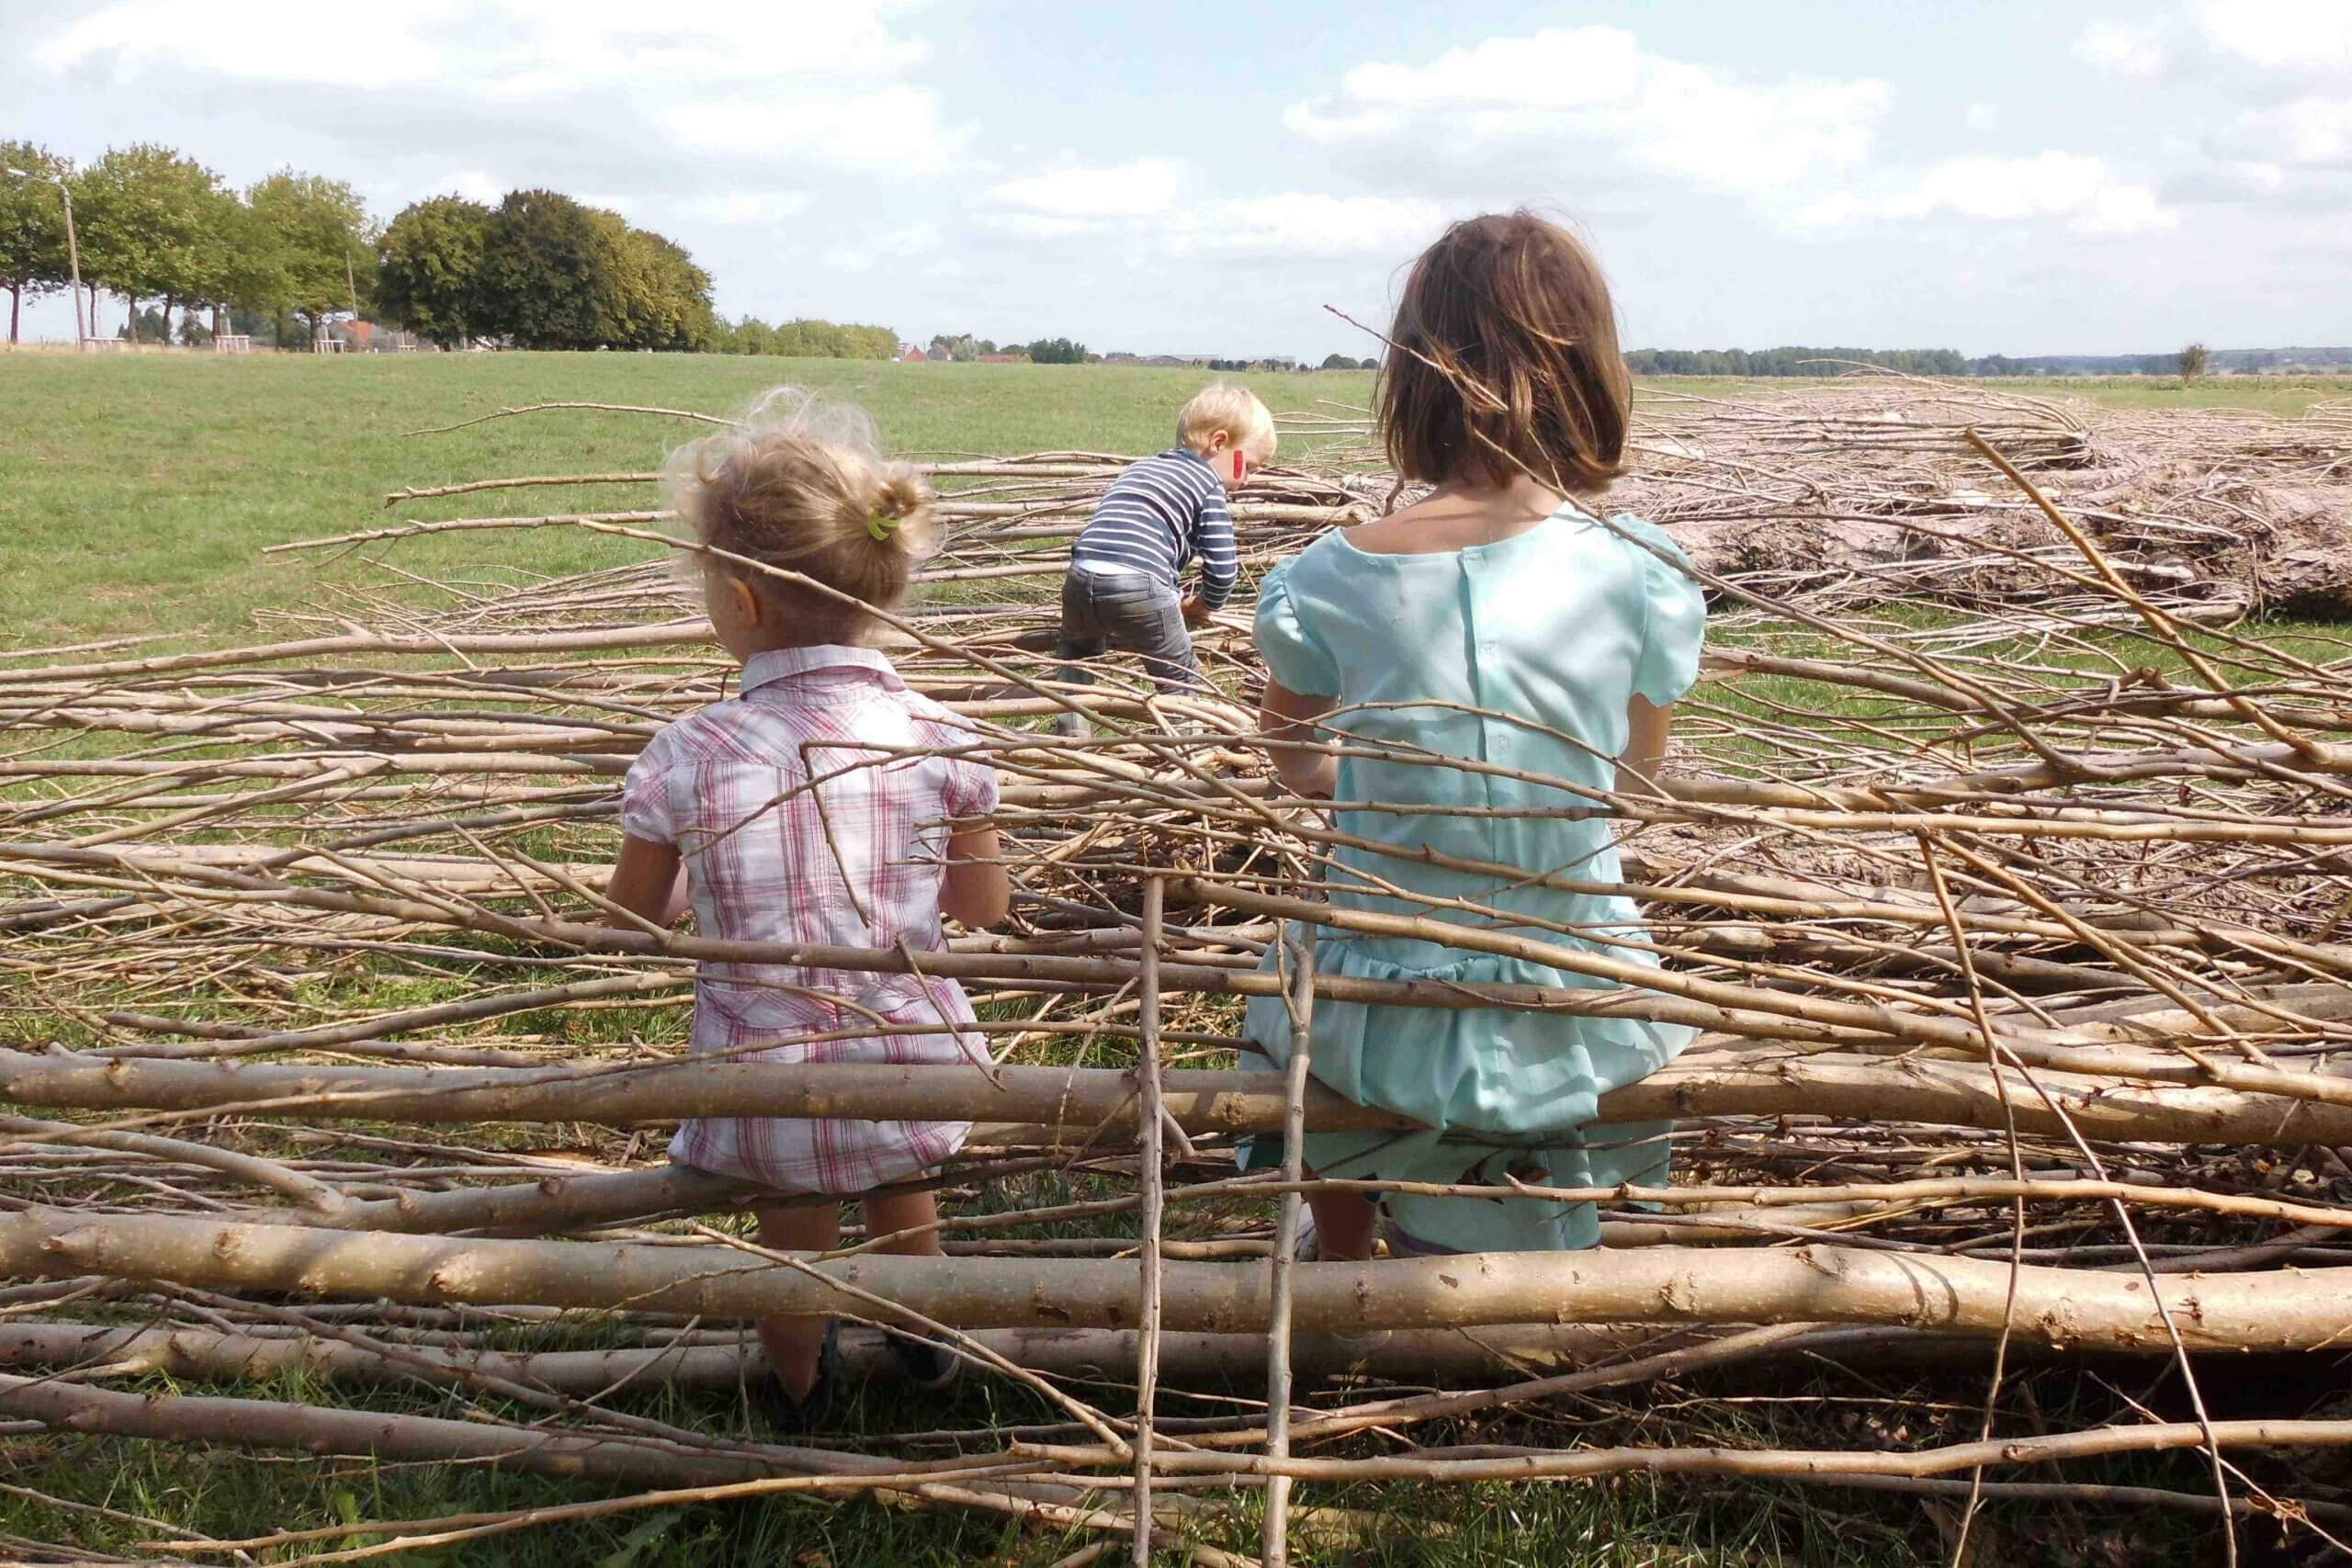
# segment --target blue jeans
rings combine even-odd
[[[1183,620],[1180,597],[1157,579],[1138,573],[1100,573],[1074,568],[1065,575],[1058,658],[1063,660],[1062,679],[1073,684],[1091,684],[1093,677],[1077,661],[1098,657],[1110,649],[1141,654],[1147,671],[1160,690],[1209,689]],[[1061,716],[1066,733],[1077,726],[1077,715]]]

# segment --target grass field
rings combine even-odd
[[[503,474],[649,470],[693,424],[573,411],[492,423],[441,435],[404,434],[542,400],[614,402],[729,413],[777,382],[797,381],[858,401],[877,417],[892,447],[904,452],[1003,453],[1068,448],[1141,455],[1170,444],[1176,410],[1208,377],[1199,372],[1122,367],[966,366],[671,355],[555,354],[333,357],[0,355],[0,641],[20,648],[166,629],[224,633],[243,628],[255,607],[301,602],[309,564],[259,557],[263,546],[386,523],[382,496],[401,487]],[[556,575],[643,555],[628,542],[560,530],[417,546],[402,550],[401,565],[429,572],[438,561],[515,566]],[[1245,377],[1275,409],[1307,409],[1319,398],[1363,401],[1369,373]],[[643,487],[560,491],[572,512],[646,507],[652,491]],[[526,514],[547,507],[548,491],[483,495],[477,514]]]
[[[1207,378],[1197,372],[1121,367],[963,367],[674,356],[520,355],[343,359],[0,355],[0,640],[19,648],[166,630],[205,637],[244,636],[256,611],[305,604],[316,567],[257,555],[264,545],[382,524],[387,491],[487,475],[647,469],[693,427],[580,411],[495,422],[444,435],[403,434],[534,401],[602,401],[729,412],[775,381],[798,380],[865,403],[901,452],[1149,451],[1168,443],[1175,408]],[[1469,1564],[1810,1565],[1849,1568],[1944,1561],[1946,1515],[1892,1496],[1630,1477],[1603,1484],[1317,1494],[1313,1501],[1373,1509],[1402,1523],[1368,1547],[1308,1551],[1302,1562],[1467,1568]],[[0,1443],[8,1483],[217,1535],[577,1500],[594,1489],[476,1471],[217,1455],[99,1438],[45,1436]],[[752,1562],[794,1568],[978,1562],[1045,1565],[1080,1542],[961,1517],[774,1498],[752,1505],[684,1506],[494,1539],[404,1562],[623,1567]],[[1973,1422],[1982,1380],[1921,1381],[1894,1372],[1834,1384],[1803,1372],[1707,1411],[1650,1409],[1647,1395],[1564,1404],[1479,1428],[1476,1441],[1780,1443],[1794,1447],[1880,1424]],[[2030,1532],[2050,1516],[1996,1508],[1974,1540],[1976,1562],[2173,1561],[2187,1527],[2099,1517],[2058,1553]],[[491,564],[555,575],[644,553],[576,530],[409,543],[396,558],[411,570]],[[2131,405],[2239,405],[2286,414],[2352,384],[2219,381],[2183,390],[2151,382],[2020,384],[2002,390],[2072,392]],[[68,1515],[14,1493],[0,1493],[0,1529],[125,1553],[160,1533],[143,1523]],[[1278,411],[1365,400],[1366,373],[1246,377]],[[650,1393],[647,1415],[742,1430],[737,1402]],[[339,1396],[368,1407],[463,1414],[457,1397],[380,1389]],[[978,1423],[1034,1419],[1021,1395],[962,1394],[952,1416]],[[1792,384],[1679,379],[1653,386],[1711,396],[1765,396]],[[571,511],[649,505],[641,488],[560,492]],[[547,503],[528,493],[480,497],[481,513],[532,513]],[[2146,1480],[2194,1487],[2194,1468],[2151,1460]],[[921,1425],[930,1411],[874,1410],[876,1425]],[[277,1385],[245,1385],[250,1396],[291,1396]]]
[[[1062,448],[1141,455],[1169,442],[1175,409],[1208,378],[1202,372],[1127,367],[965,366],[640,355],[510,355],[330,357],[0,355],[0,645],[26,648],[164,630],[219,635],[245,631],[254,609],[302,603],[313,564],[258,555],[264,546],[383,523],[382,495],[403,486],[510,473],[646,470],[691,426],[589,412],[549,413],[428,436],[405,433],[539,401],[601,401],[729,412],[775,382],[798,381],[864,403],[899,451],[1004,453]],[[2286,414],[2322,398],[2352,394],[2352,380],[2278,382],[2233,378],[2184,389],[2150,380],[2017,383],[2015,389],[2086,395],[2132,406],[2249,406]],[[554,575],[634,558],[638,547],[571,530],[404,546],[401,564],[428,573],[439,563],[510,566]],[[1324,400],[1362,406],[1371,390],[1368,372],[1244,376],[1277,411],[1309,411]],[[1792,382],[1668,378],[1649,386],[1711,396],[1756,396],[1791,389]],[[561,505],[577,512],[645,506],[650,490],[565,490]],[[527,514],[549,503],[527,491],[478,497],[480,514]]]

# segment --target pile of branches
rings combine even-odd
[[[2083,563],[2028,499],[1989,475],[1959,437],[1971,428],[1994,444],[2093,536],[2120,575],[2183,618],[2211,623],[2254,612],[2331,620],[2352,618],[2352,413],[2334,403],[2290,419],[2234,408],[2120,409],[1883,373],[1790,394],[1734,400],[1645,390],[1636,399],[1634,471],[1611,492],[1611,503],[1666,525],[1711,570],[1825,613],[1967,607],[2014,611],[2040,606],[2056,588],[2077,615],[2116,607],[2070,581]],[[1291,421],[1297,433],[1333,439],[1361,471],[1347,482],[1368,501],[1384,501],[1394,483],[1370,449],[1363,411],[1337,409]]]
[[[2114,452],[2188,445],[2022,400],[1870,386],[1900,419],[1828,418],[1824,400],[1652,412],[1645,471],[1619,498],[1685,530],[1722,617],[1661,797],[1553,786],[1622,824],[1623,881],[1546,871],[1554,886],[1640,899],[1666,968],[1530,933],[1523,915],[1440,929],[1329,906],[1343,831],[1275,784],[1255,742],[1246,593],[1203,639],[1219,697],[1158,697],[1136,675],[1067,686],[1051,657],[1053,578],[1114,459],[1076,453],[936,466],[956,536],[889,640],[908,680],[958,712],[1000,773],[1015,917],[920,961],[973,993],[994,1068],[776,1067],[684,1055],[693,964],[714,954],[853,972],[906,972],[908,953],[805,948],[755,954],[603,922],[620,774],[660,726],[718,696],[728,670],[663,560],[551,582],[345,587],[278,642],[153,656],[102,647],[1,667],[0,853],[16,1047],[1,1053],[4,1294],[0,1417],[64,1431],[509,1466],[607,1481],[616,1495],[560,1509],[168,1543],[193,1562],[327,1549],[356,1532],[435,1541],[692,1497],[886,1495],[1096,1535],[1182,1533],[1201,1561],[1238,1562],[1237,1499],[1264,1493],[1262,1562],[1284,1561],[1290,1538],[1380,1528],[1289,1490],[1372,1480],[1531,1481],[1645,1472],[2204,1510],[2233,1551],[2243,1528],[2334,1540],[2351,1509],[2312,1472],[2249,1459],[2352,1444],[2352,1420],[2233,1415],[2204,1396],[2216,1357],[2335,1354],[2352,1277],[2351,970],[2352,676],[2340,662],[2206,620],[2221,595],[2117,558],[2114,526],[2062,501]],[[1448,1008],[1591,1009],[1697,1026],[1699,1043],[1670,1068],[1603,1100],[1608,1121],[1677,1120],[1677,1185],[1557,1193],[1604,1206],[1604,1253],[1293,1264],[1302,1175],[1237,1170],[1242,1135],[1403,1124],[1293,1077],[1233,1070],[1241,1001],[1269,995]],[[1930,1447],[1446,1446],[1459,1422],[1569,1395],[1858,1353],[1981,1368],[1986,1390],[1974,1435]],[[977,1120],[972,1145],[942,1175],[949,1259],[764,1253],[726,1215],[752,1193],[660,1161],[667,1124],[710,1113]],[[649,1384],[731,1389],[762,1372],[747,1323],[776,1310],[933,1328],[1039,1405],[1031,1426],[787,1447],[645,1413]],[[1724,563],[1710,536],[1820,525],[1826,494],[1894,536],[1922,525],[1934,485],[2005,539],[1973,574],[1911,579],[1934,615],[1839,614],[1834,571]],[[1632,985],[1620,992],[1454,987],[1317,976],[1312,931],[1420,934]],[[2177,1416],[2027,1432],[2002,1396],[2022,1359],[2068,1355],[2176,1366],[2188,1402]],[[1251,570],[1385,503],[1395,486],[1332,461],[1325,477],[1280,469],[1236,498]],[[322,543],[383,558],[421,532],[573,526],[663,539],[655,509],[404,523]],[[2209,1486],[2098,1487],[2018,1469],[2164,1450],[2202,1455]],[[2328,421],[2309,431],[2254,421],[2232,457],[2337,482]],[[316,1400],[133,1392],[147,1373],[232,1382],[289,1367],[316,1374]],[[348,1409],[333,1391],[368,1382],[440,1389],[465,1418]],[[1265,1401],[1170,1417],[1160,1388],[1238,1382]],[[545,476],[402,491],[402,504],[564,482]],[[872,1334],[851,1336],[853,1363],[888,1375]],[[1064,739],[1049,721],[1075,706],[1095,733]]]

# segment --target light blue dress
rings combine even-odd
[[[1368,554],[1335,530],[1263,579],[1255,639],[1272,677],[1294,692],[1339,699],[1326,725],[1361,745],[1396,753],[1473,759],[1596,791],[1611,789],[1634,694],[1662,705],[1680,698],[1695,681],[1706,613],[1699,584],[1672,562],[1687,559],[1655,525],[1620,514],[1613,528],[1659,547],[1667,560],[1569,505],[1535,528],[1493,544],[1428,555]],[[1312,1076],[1350,1099],[1419,1118],[1442,1133],[1308,1134],[1305,1163],[1321,1176],[1502,1185],[1505,1173],[1575,1187],[1666,1180],[1668,1123],[1593,1125],[1598,1098],[1668,1063],[1693,1036],[1688,1026],[1521,1010],[1408,1008],[1316,999],[1310,1056]],[[1611,825],[1604,817],[1450,815],[1447,808],[1576,808],[1590,799],[1544,783],[1398,759],[1342,757],[1334,798],[1408,807],[1406,811],[1340,811],[1340,832],[1406,850],[1600,882],[1621,879]],[[1479,924],[1639,963],[1655,959],[1611,938],[1642,934],[1632,901],[1527,886],[1371,850],[1338,848],[1329,876],[1334,906]],[[1410,1251],[1545,1250],[1594,1246],[1599,1234],[1594,1205],[1392,1195],[1385,1202],[1392,1243]],[[1521,959],[1318,928],[1317,970],[1336,976],[1593,988],[1611,983]],[[1289,1060],[1290,1018],[1279,997],[1251,1001],[1245,1032],[1273,1066]],[[1350,888],[1385,884],[1575,927],[1575,936]]]

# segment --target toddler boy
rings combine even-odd
[[[1137,652],[1159,688],[1206,687],[1187,627],[1204,622],[1228,596],[1237,580],[1236,547],[1227,493],[1272,457],[1277,443],[1271,412],[1247,389],[1214,385],[1190,400],[1179,416],[1180,445],[1132,465],[1112,484],[1077,539],[1063,587],[1059,655],[1065,681],[1083,684],[1092,678],[1072,661],[1099,656],[1106,648]],[[1198,589],[1188,597],[1182,591],[1182,570],[1196,558],[1200,564]],[[1084,733],[1080,715],[1065,713],[1059,722],[1064,734]]]

